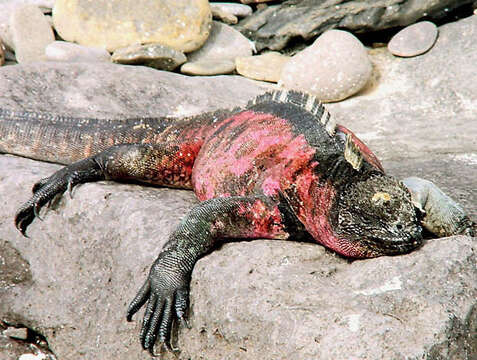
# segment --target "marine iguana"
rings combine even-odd
[[[464,233],[472,236],[472,223],[457,204],[434,189],[433,184],[414,179],[407,181],[414,197],[403,183],[385,174],[379,160],[350,130],[334,123],[328,112],[315,97],[295,91],[275,91],[259,96],[242,109],[224,110],[183,119],[149,118],[113,120],[81,119],[29,112],[0,111],[0,152],[69,165],[33,185],[33,195],[18,211],[15,218],[15,226],[25,235],[27,228],[43,207],[55,197],[81,183],[103,180],[129,180],[170,187],[192,189],[202,202],[192,209],[174,231],[152,266],[148,277],[127,309],[127,321],[147,302],[140,337],[141,345],[153,353],[156,340],[170,349],[171,324],[174,318],[184,323],[188,306],[190,277],[195,263],[201,257],[211,251],[224,239],[296,239],[307,236],[346,257],[359,258],[403,254],[419,247],[422,242],[421,217],[431,216],[423,224],[439,235]],[[443,210],[435,211],[436,205]]]

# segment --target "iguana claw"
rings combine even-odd
[[[154,346],[157,339],[160,345],[160,348],[164,347],[169,351],[175,352],[179,351],[170,344],[173,318],[177,318],[181,322],[185,321],[184,315],[187,309],[188,303],[188,297],[189,275],[183,273],[182,269],[174,267],[174,256],[167,252],[161,253],[151,268],[148,278],[130,304],[127,313],[127,320],[131,321],[133,315],[147,302],[147,304],[140,334],[140,341],[143,349],[147,350],[154,356]]]
[[[88,158],[63,168],[59,170],[49,177],[40,180],[32,187],[33,196],[24,204],[19,209],[15,217],[15,227],[26,237],[26,230],[36,217],[42,220],[39,214],[42,207],[48,204],[57,196],[62,194],[67,190],[71,194],[72,188],[78,184],[88,181],[99,180],[103,178],[102,171],[93,159]]]

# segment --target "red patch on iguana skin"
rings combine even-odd
[[[247,204],[243,206],[240,206],[237,212],[240,216],[244,217],[251,226],[247,226],[243,234],[244,235],[249,238],[262,238],[285,239],[289,236],[284,230],[282,219],[278,206],[274,206],[271,208],[260,200],[256,200],[253,204]]]
[[[280,183],[283,177],[293,181],[299,171],[306,167],[316,151],[308,145],[303,134],[294,134],[288,120],[278,118],[270,114],[256,113],[252,111],[244,111],[224,121],[213,135],[206,139],[203,146],[198,155],[194,168],[192,178],[194,190],[200,200],[226,196],[241,196],[262,193],[269,196],[276,195],[280,187]]]
[[[162,157],[157,165],[158,182],[162,182],[162,185],[183,188],[191,188],[192,184],[191,183],[192,174],[194,163],[201,146],[201,142],[191,143],[186,142],[178,145],[175,152],[171,152],[166,156]]]

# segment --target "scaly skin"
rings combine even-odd
[[[81,183],[106,179],[139,181],[156,185],[192,189],[201,201],[184,219],[175,231],[153,265],[146,281],[129,307],[127,314],[128,321],[147,302],[140,338],[143,348],[153,352],[157,336],[161,344],[169,347],[171,324],[174,318],[183,321],[187,309],[190,277],[195,263],[202,256],[213,250],[222,239],[239,238],[299,239],[300,235],[309,236],[344,256],[360,258],[407,253],[421,244],[421,227],[408,190],[403,184],[385,174],[379,161],[369,149],[347,129],[332,122],[328,113],[316,99],[298,92],[276,92],[261,96],[245,108],[200,115],[186,119],[134,119],[118,121],[67,118],[45,114],[22,113],[0,110],[0,151],[69,165],[34,185],[32,198],[19,209],[15,221],[17,227],[23,234],[43,206],[55,196]],[[438,213],[436,221],[442,222]]]

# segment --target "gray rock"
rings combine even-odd
[[[202,48],[192,53],[188,54],[188,61],[192,62],[196,62],[208,60],[230,60],[234,62],[236,57],[241,56],[248,56],[252,55],[252,46],[249,40],[230,26],[214,21],[213,24],[210,36]]]
[[[20,328],[13,327],[9,327],[2,333],[5,335],[11,338],[26,340],[28,336],[28,329],[24,327],[18,327]]]
[[[16,58],[19,63],[39,61],[44,60],[46,46],[55,40],[53,31],[48,21],[38,7],[34,5],[25,5],[15,9],[10,17],[10,30],[12,38],[13,47],[15,51]]]
[[[235,59],[236,71],[241,75],[253,79],[274,82],[278,82],[285,64],[290,60],[290,57],[281,54],[277,52],[269,52],[256,56],[238,57]]]
[[[181,72],[185,74],[194,75],[205,75],[228,74],[235,70],[235,58],[241,56],[248,56],[252,54],[252,45],[248,39],[230,26],[214,21],[210,36],[202,48],[192,53],[188,54],[188,62],[181,66]]]
[[[235,63],[231,60],[222,60],[210,59],[208,60],[203,60],[188,62],[181,66],[180,73],[191,75],[195,75],[208,76],[213,75],[228,74],[232,73],[235,69]]]
[[[3,360],[19,360],[20,356],[26,353],[30,352],[29,344],[22,343],[5,336],[0,333],[0,358]]]
[[[103,48],[88,47],[63,41],[54,41],[45,48],[45,54],[46,60],[53,61],[76,62],[87,62],[110,61],[110,54]]]
[[[269,86],[238,76],[222,76],[193,78],[178,74],[141,67],[135,67],[106,63],[58,63],[48,62],[4,67],[0,68],[0,108],[19,108],[74,116],[107,118],[112,117],[132,117],[185,116],[205,111],[212,111],[218,108],[229,108],[245,105],[247,100],[263,92]]]
[[[0,39],[0,66],[2,66],[5,62],[5,50],[6,50],[2,42],[1,37]]]
[[[473,236],[473,224],[469,221],[466,213],[461,206],[448,196],[439,188],[433,183],[427,180],[417,177],[408,177],[402,180],[404,185],[410,190],[412,202],[421,212],[423,216],[421,221],[422,225],[432,233],[440,237],[444,237],[456,234],[460,234]]]
[[[71,0],[56,0],[53,12],[53,18],[56,30],[63,39],[83,45],[90,46],[103,47],[110,51],[138,43],[159,43],[173,48],[179,51],[189,52],[197,49],[203,44],[209,35],[212,17],[208,0],[181,0],[171,1],[163,0],[138,2],[134,0],[91,1]]]
[[[220,10],[220,11],[225,12],[226,12],[237,17],[244,17],[248,16],[252,14],[252,9],[251,7],[247,5],[234,3],[218,2],[214,2],[210,4],[212,12]]]
[[[477,131],[477,123],[475,116],[477,110],[475,85],[477,81],[477,74],[475,67],[477,56],[472,39],[477,32],[477,17],[473,16],[454,23],[447,24],[439,28],[439,40],[429,52],[416,58],[396,58],[384,48],[372,50],[370,58],[373,63],[373,73],[377,79],[371,81],[365,89],[355,96],[341,103],[328,104],[327,108],[337,121],[351,129],[374,150],[381,160],[403,160],[409,157],[415,160],[424,160],[436,154],[453,154],[457,156],[462,165],[475,171],[477,162],[474,142]],[[420,175],[409,173],[405,176],[418,176],[431,180],[437,175],[438,171],[445,171],[448,176],[454,176],[444,168],[433,173],[431,179],[427,173]],[[449,66],[449,59],[452,59],[452,71]]]
[[[0,3],[0,38],[2,38],[6,47],[10,50],[13,49],[13,43],[11,38],[9,21],[11,15],[16,8],[23,6],[27,4],[34,5],[38,6],[43,12],[50,12],[53,5],[54,0],[2,0]]]
[[[438,35],[438,29],[434,23],[427,21],[423,21],[409,26],[400,31],[395,35],[392,38],[388,44],[388,50],[394,55],[404,57],[413,57],[424,53],[430,49],[434,44]]]
[[[278,5],[273,5],[258,11],[238,23],[236,28],[256,43],[257,50],[268,48],[272,50],[281,50],[294,38],[309,40],[331,28],[337,27],[355,32],[361,32],[374,31],[412,24],[424,17],[435,19],[441,18],[457,7],[472,3],[475,0],[443,0],[439,1],[431,0],[350,0],[321,1],[309,0],[290,0]]]
[[[28,4],[29,5],[33,5],[37,6],[44,12],[51,12],[52,9],[54,4],[55,0],[2,0],[3,5],[4,4],[9,4],[15,6],[20,6]]]
[[[241,0],[239,1],[243,3],[244,4],[249,4],[260,3],[264,3],[273,1],[277,1],[275,0]]]
[[[155,68],[161,70],[171,71],[173,70],[182,64],[187,60],[186,56],[181,52],[160,44],[151,44],[141,45],[135,44],[137,45],[132,45],[126,48],[117,49],[113,54],[111,58],[113,62],[123,64],[128,64],[143,65]]]
[[[281,73],[280,84],[286,88],[305,91],[317,96],[321,101],[330,102],[342,100],[360,91],[370,79],[372,68],[366,49],[356,37],[348,32],[339,30],[330,30],[321,35],[313,44],[294,56],[285,65]]]
[[[238,23],[238,19],[235,15],[223,10],[222,8],[213,7],[211,3],[211,9],[214,20],[215,19],[227,24],[236,24]]]
[[[280,241],[259,241],[229,244],[198,262],[193,274],[191,293],[192,305],[191,330],[180,328],[178,343],[182,351],[180,359],[187,359],[198,354],[209,359],[231,358],[254,359],[266,352],[266,359],[334,359],[358,356],[369,359],[396,358],[464,358],[477,350],[469,339],[472,323],[475,319],[476,271],[474,242],[469,237],[453,237],[429,241],[418,251],[406,256],[388,257],[350,263],[318,245]],[[82,358],[149,359],[148,354],[141,349],[136,337],[141,322],[126,323],[124,319],[124,309],[147,272],[150,264],[176,223],[195,202],[191,192],[106,183],[89,184],[76,188],[73,200],[65,196],[55,209],[43,214],[44,222],[35,222],[30,229],[30,239],[21,238],[9,221],[17,205],[28,196],[30,183],[56,170],[59,166],[8,156],[0,156],[0,167],[9,169],[0,182],[0,191],[13,197],[0,211],[2,236],[29,261],[33,281],[1,291],[0,316],[12,322],[26,321],[47,337],[50,346],[58,358]]]
[[[229,359],[340,359],[344,358],[389,359],[472,359],[477,353],[472,333],[477,320],[475,311],[476,287],[475,239],[464,237],[429,240],[422,248],[408,255],[349,262],[325,250],[320,245],[278,241],[257,241],[228,244],[198,262],[192,277],[191,329],[179,329],[180,358]],[[75,190],[73,199],[64,196],[56,208],[43,215],[45,222],[35,221],[29,232],[31,239],[22,238],[11,224],[14,211],[29,196],[32,183],[56,170],[58,166],[10,156],[0,156],[0,169],[9,169],[0,176],[0,193],[5,195],[4,206],[0,208],[0,236],[28,265],[32,278],[14,286],[0,286],[0,318],[26,323],[45,335],[59,359],[80,358],[150,359],[149,355],[141,350],[137,337],[141,321],[126,323],[124,319],[125,308],[145,276],[152,261],[174,226],[195,201],[190,192],[102,182],[84,185]],[[398,59],[384,50],[374,59],[381,76],[380,85],[344,102],[327,105],[334,116],[361,136],[382,159],[389,172],[400,177],[415,175],[435,181],[446,193],[461,203],[474,219],[477,211],[474,103],[475,72],[472,35],[477,27],[476,17],[441,27],[439,41],[431,51],[418,58]],[[190,101],[197,112],[235,103],[258,91],[251,81],[234,77],[190,78],[145,68],[128,68],[117,65],[95,64],[96,70],[81,64],[31,64],[0,68],[0,107],[39,109],[63,114],[105,117],[109,115],[145,116],[182,113]],[[455,72],[446,71],[450,54],[455,64]]]
[[[0,38],[2,38],[4,43],[8,50],[13,49],[13,43],[10,31],[10,17],[16,8],[21,7],[25,5],[35,5],[39,7],[43,12],[50,12],[54,2],[53,0],[2,0],[0,3]]]

